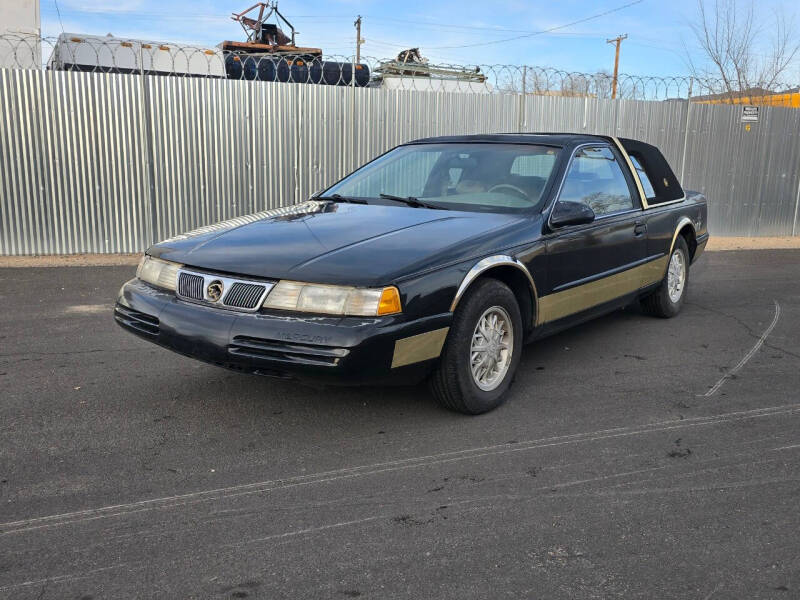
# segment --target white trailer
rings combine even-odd
[[[81,34],[64,33],[59,36],[53,52],[48,62],[48,70],[71,70],[95,72],[128,73],[136,73],[221,78],[226,78],[224,58],[221,49],[193,45]]]

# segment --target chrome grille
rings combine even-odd
[[[204,279],[202,276],[181,272],[178,279],[178,294],[189,299],[200,300],[204,300]]]
[[[181,269],[178,275],[176,293],[178,298],[193,302],[198,302],[208,306],[234,311],[249,312],[255,312],[259,310],[265,298],[274,286],[274,282],[233,278],[218,274],[211,274]],[[222,298],[215,294],[214,299],[209,295],[209,287],[213,284],[215,288],[221,287]]]
[[[258,306],[258,302],[266,288],[262,285],[239,282],[234,282],[222,300],[223,305],[233,307],[247,309],[253,309]]]

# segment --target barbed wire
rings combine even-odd
[[[183,43],[169,43],[65,33],[57,37],[44,37],[15,33],[0,34],[0,68],[36,69],[206,78],[382,88],[386,89],[489,94],[516,94],[607,99],[611,98],[660,101],[691,99],[696,102],[786,105],[783,98],[798,93],[798,86],[774,82],[769,84],[755,85],[745,90],[730,89],[721,79],[692,76],[656,76],[620,74],[615,84],[612,74],[604,72],[589,73],[568,71],[550,67],[509,64],[432,64],[411,51],[405,51],[392,60],[361,56],[357,63],[353,56],[306,53],[302,51],[256,53]]]

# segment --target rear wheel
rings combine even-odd
[[[667,271],[658,289],[641,301],[642,307],[646,313],[663,318],[669,318],[675,316],[680,310],[684,300],[688,282],[690,261],[689,256],[688,246],[683,236],[678,235],[668,263]]]
[[[485,279],[475,282],[458,307],[438,366],[430,380],[430,387],[437,401],[446,408],[468,414],[481,414],[501,405],[519,364],[523,336],[521,314],[515,296],[508,286],[496,279]]]

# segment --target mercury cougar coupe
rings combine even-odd
[[[684,191],[661,152],[652,145],[630,139],[578,134],[499,134],[428,138],[408,143],[388,151],[304,203],[216,223],[157,243],[147,250],[133,279],[123,285],[114,311],[117,323],[132,333],[179,353],[234,370],[268,376],[347,384],[413,383],[427,378],[434,397],[446,408],[470,414],[484,413],[502,404],[520,363],[523,344],[639,300],[645,312],[662,318],[677,315],[685,298],[690,268],[708,242],[706,200],[700,193]]]

